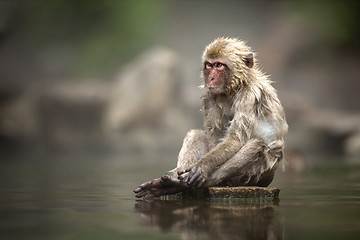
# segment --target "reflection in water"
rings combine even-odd
[[[279,212],[274,209],[276,203],[270,202],[257,202],[231,201],[196,201],[154,200],[150,201],[140,200],[135,203],[135,210],[141,213],[146,225],[157,226],[163,231],[168,231],[179,232],[183,239],[206,239],[210,238],[215,239],[283,239],[283,226]]]

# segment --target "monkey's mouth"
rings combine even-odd
[[[209,89],[212,88],[218,88],[222,87],[222,81],[215,80],[211,80],[206,82],[208,83],[206,84]]]
[[[208,90],[211,94],[218,94],[223,92],[223,86],[221,85],[212,85],[208,84],[206,85]]]

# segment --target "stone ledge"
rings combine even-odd
[[[191,188],[181,193],[173,195],[162,196],[161,199],[165,200],[170,199],[207,199],[214,200],[218,199],[220,200],[233,199],[256,200],[278,200],[280,189],[276,188],[254,187],[212,187],[208,188],[199,189],[195,188]]]

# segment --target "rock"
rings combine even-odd
[[[347,154],[348,155],[355,160],[359,161],[358,160],[360,156],[360,131],[357,132],[351,135],[352,136],[348,138],[345,143],[345,151]]]
[[[190,113],[184,114],[188,109],[184,104],[179,77],[178,57],[176,53],[166,48],[157,47],[146,52],[124,66],[113,81],[94,81],[90,79],[86,81],[74,81],[70,79],[65,81],[53,81],[46,84],[42,83],[34,85],[19,96],[7,101],[0,110],[0,137],[8,139],[25,139],[29,142],[39,141],[41,146],[43,142],[55,147],[83,147],[104,145],[120,151],[127,150],[155,150],[159,148],[169,149],[172,145],[177,148],[187,131],[194,123]]]
[[[353,114],[345,112],[332,110],[319,110],[317,111],[313,111],[308,113],[306,118],[306,127],[303,129],[308,132],[308,141],[309,149],[313,148],[323,154],[329,154],[341,156],[347,156],[350,152],[354,152],[356,150],[349,150],[355,148],[352,146],[347,146],[347,144],[354,145],[349,140],[358,132],[360,132],[360,114]]]
[[[105,111],[103,125],[106,135],[112,145],[128,150],[132,148],[139,149],[155,149],[161,146],[178,145],[178,139],[182,139],[186,132],[193,124],[189,114],[185,114],[183,102],[181,98],[181,82],[179,79],[178,55],[172,51],[166,48],[159,47],[149,50],[122,68],[112,85],[108,98]]]
[[[29,88],[17,98],[8,104],[0,125],[0,136],[6,134],[7,138],[14,139],[20,143],[31,146],[36,145],[44,147],[68,147],[73,148],[91,146],[100,146],[100,143],[104,140],[101,126],[105,103],[105,98],[108,90],[107,85],[99,82],[89,82],[59,81],[46,84],[36,84]]]
[[[141,123],[149,124],[161,115],[168,106],[172,104],[176,95],[176,76],[175,72],[178,60],[176,54],[169,50],[164,48],[156,48],[145,53],[124,67],[117,76],[111,90],[109,96],[109,100],[105,115],[105,127],[108,132],[112,133],[115,131],[126,131],[130,128],[134,128]]]
[[[309,102],[300,100],[298,96],[286,96],[287,101],[284,101],[284,105],[289,126],[289,133],[286,140],[286,149],[290,149],[290,151],[297,152],[308,155],[348,157],[360,155],[360,136],[360,114],[353,112],[354,113],[332,109],[321,109],[314,106]],[[290,160],[294,156],[289,155],[288,160]]]
[[[66,147],[76,147],[93,145],[96,146],[103,138],[101,124],[107,89],[105,85],[100,83],[86,83],[61,82],[45,87],[38,93],[38,98],[35,106],[38,117],[40,136],[48,143],[55,146]]]
[[[252,187],[212,187],[200,189],[192,188],[185,191],[181,193],[173,195],[163,196],[162,199],[205,199],[209,199],[213,200],[218,199],[235,199],[268,200],[278,200],[279,195],[280,191],[278,188]]]

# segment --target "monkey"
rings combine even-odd
[[[159,178],[144,183],[134,190],[135,196],[139,198],[149,198],[177,193],[191,187],[196,188],[201,188],[217,186],[254,186],[267,187],[273,180],[275,172],[279,163],[283,158],[284,144],[288,129],[284,111],[272,82],[267,75],[260,70],[253,51],[247,46],[245,42],[236,38],[229,38],[221,37],[216,39],[205,48],[202,58],[202,69],[201,74],[203,82],[202,109],[204,116],[204,130],[190,130],[185,137],[179,154],[176,168],[171,171],[173,175],[165,175]]]

